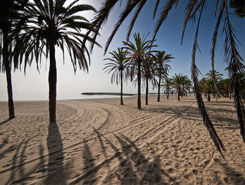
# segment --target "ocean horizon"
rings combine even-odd
[[[13,97],[14,101],[43,101],[48,100],[48,91],[13,91]],[[61,100],[78,99],[94,99],[113,98],[120,98],[120,96],[116,95],[84,95],[80,94],[83,92],[65,91],[57,91],[57,100]],[[0,90],[0,101],[8,101],[7,91],[5,90]]]

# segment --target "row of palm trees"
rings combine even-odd
[[[172,93],[177,93],[178,101],[180,101],[180,97],[187,96],[192,90],[192,83],[190,79],[189,79],[187,75],[180,74],[176,74],[171,78],[165,78],[163,84],[162,82],[161,86],[164,90],[165,94],[167,95],[167,99],[169,98],[169,94]]]
[[[232,94],[232,91],[230,87],[231,85],[231,79],[229,78],[222,79],[224,78],[222,78],[223,74],[222,74],[216,70],[210,70],[200,81],[200,88],[202,93],[206,96],[207,96],[208,101],[211,101],[211,96],[212,94],[214,98],[218,98],[221,96],[225,97],[229,97],[231,99],[234,94]],[[242,84],[240,84],[241,92],[241,97],[244,101],[245,99],[245,74],[244,72],[241,78],[242,78]]]
[[[239,121],[241,134],[244,142],[245,142],[245,112],[244,101],[242,98],[243,89],[241,84],[243,84],[244,64],[241,56],[237,47],[237,38],[234,31],[231,18],[235,14],[231,14],[229,6],[235,9],[236,16],[243,17],[245,16],[244,12],[245,12],[244,2],[240,1],[216,0],[216,3],[213,3],[214,14],[212,15],[216,21],[213,32],[211,54],[211,59],[212,71],[214,71],[215,56],[218,33],[221,28],[223,31],[225,51],[224,51],[226,60],[228,65],[228,69],[231,81],[230,88],[234,95],[234,103],[236,108],[238,121]],[[202,96],[198,75],[199,71],[196,62],[196,54],[198,46],[198,41],[200,26],[201,23],[203,23],[201,18],[212,11],[205,11],[206,5],[210,2],[206,0],[194,1],[196,0],[188,0],[187,4],[185,8],[185,12],[181,40],[182,44],[184,36],[186,30],[187,24],[195,19],[195,23],[194,36],[191,63],[191,74],[194,87],[195,96],[197,100],[198,107],[204,123],[210,135],[210,136],[219,152],[225,151],[224,145],[218,136],[206,109]],[[105,51],[106,52],[117,31],[124,21],[133,13],[127,35],[127,39],[129,39],[132,29],[140,13],[144,9],[143,7],[147,4],[147,0],[137,1],[125,0],[126,7],[122,9],[121,14],[106,44]],[[153,39],[154,40],[162,25],[172,10],[179,5],[180,0],[169,0],[165,1],[163,6],[160,2],[160,0],[155,0],[155,7],[153,13],[153,20],[156,16],[160,8],[160,12],[156,22]],[[110,13],[115,6],[122,3],[122,0],[105,0],[102,5],[101,9],[97,13],[93,22],[96,27],[95,33],[93,36],[93,40],[95,40],[99,34],[100,27],[106,22]]]
[[[153,87],[158,87],[158,96],[157,101],[160,102],[160,91],[162,80],[167,77],[170,66],[168,63],[175,58],[163,51],[151,50],[157,45],[153,45],[154,40],[147,40],[147,36],[143,35],[142,38],[139,33],[135,33],[133,37],[133,41],[123,41],[124,47],[119,48],[115,51],[110,52],[111,58],[106,58],[107,62],[104,70],[108,73],[112,73],[111,78],[111,83],[116,82],[118,85],[119,81],[121,85],[121,105],[123,105],[123,82],[129,79],[135,83],[137,83],[138,91],[138,97],[137,101],[138,109],[141,109],[141,84],[142,78],[145,82],[146,86],[146,100],[145,102],[148,106],[148,100],[149,82],[153,83]]]

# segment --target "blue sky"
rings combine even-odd
[[[77,71],[75,76],[70,60],[67,54],[64,66],[63,64],[62,55],[58,48],[56,54],[58,77],[57,90],[58,88],[58,99],[65,99],[80,98],[80,93],[93,91],[98,92],[104,91],[109,92],[119,92],[119,86],[110,83],[110,74],[105,74],[103,70],[105,63],[104,58],[109,57],[109,54],[103,55],[104,49],[96,47],[93,51],[91,65],[87,74],[83,71]],[[166,21],[162,26],[158,33],[156,42],[158,50],[163,50],[175,57],[171,64],[170,77],[176,73],[181,73],[190,76],[191,64],[191,56],[194,33],[196,28],[195,24],[188,23],[183,44],[181,46],[181,34],[184,20],[185,6],[186,1],[180,1],[179,7],[171,11]],[[49,64],[47,60],[43,57],[40,73],[38,73],[34,62],[25,75],[23,70],[14,72],[12,76],[13,78],[14,99],[19,100],[48,99],[48,74]],[[199,38],[198,42],[201,52],[197,52],[197,58],[196,62],[198,67],[204,76],[211,68],[210,53],[213,33],[216,19],[213,15],[213,9],[215,1],[208,1],[203,14],[200,27]],[[152,16],[154,7],[152,1],[148,1],[138,19],[132,32],[139,32],[144,35],[150,32],[149,38],[150,40],[157,20],[152,20]],[[101,30],[101,35],[97,41],[104,47],[105,43],[118,19],[119,14],[124,6],[122,4],[115,7],[111,13],[107,22]],[[239,50],[243,58],[245,58],[245,18],[241,18],[231,15],[232,24],[236,31],[236,35],[240,42],[238,45]],[[224,61],[224,51],[223,46],[224,36],[221,28],[218,38],[216,53],[216,59],[215,68],[227,77],[227,73],[223,70],[227,65]],[[111,51],[122,46],[122,41],[125,40],[130,18],[130,16],[123,24],[114,38],[108,50]],[[5,74],[0,73],[0,100],[6,101],[7,99]],[[94,5],[98,9],[100,6],[101,1],[95,0],[88,0],[80,2]],[[125,92],[136,92],[136,89],[129,81],[125,87]],[[93,13],[88,13],[84,15],[89,18],[93,17]],[[229,13],[233,13],[232,8]],[[162,4],[159,5],[161,9]]]

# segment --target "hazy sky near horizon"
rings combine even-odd
[[[103,59],[110,56],[108,53],[104,56],[104,48],[95,47],[91,55],[91,64],[88,73],[78,70],[75,75],[68,55],[66,53],[65,62],[63,65],[62,53],[57,47],[56,51],[56,55],[58,78],[57,87],[58,99],[64,99],[79,98],[81,92],[120,92],[120,87],[115,84],[111,84],[111,75],[104,73],[103,69],[106,63]],[[178,8],[172,10],[167,19],[159,31],[156,43],[158,46],[156,49],[165,51],[175,57],[171,64],[170,77],[176,73],[182,73],[190,77],[192,48],[196,25],[188,23],[183,44],[181,46],[181,35],[184,19],[186,1],[180,2]],[[21,100],[34,99],[39,100],[48,99],[48,80],[49,62],[43,57],[40,72],[39,74],[34,61],[32,66],[27,68],[26,75],[24,74],[24,70],[19,70],[12,73],[12,79],[14,100]],[[212,41],[212,37],[216,20],[213,15],[213,3],[216,1],[208,1],[203,14],[201,22],[198,42],[201,52],[197,51],[197,57],[196,61],[198,67],[204,76],[211,68],[211,57],[210,53]],[[157,19],[153,20],[152,17],[154,8],[152,1],[148,1],[137,20],[132,33],[137,32],[144,34],[150,33],[148,38],[151,39]],[[120,5],[118,4],[111,13],[107,22],[100,31],[101,36],[98,38],[98,42],[104,47],[107,40],[119,16],[119,12],[124,8],[124,4]],[[237,16],[231,15],[233,26],[236,31],[236,35],[239,41],[238,46],[240,52],[243,58],[245,58],[245,18],[238,18]],[[216,59],[215,68],[227,77],[227,73],[223,70],[227,65],[224,61],[224,49],[223,45],[224,39],[224,35],[221,27],[218,38],[216,53]],[[110,46],[108,51],[114,50],[118,47],[122,47],[122,41],[125,40],[130,18],[130,16],[123,24],[114,38]],[[5,73],[0,73],[0,101],[7,101],[7,89]],[[97,9],[101,6],[102,0],[82,0],[79,2],[93,5]],[[129,82],[124,88],[124,92],[132,93],[136,92],[136,87]],[[93,13],[87,13],[83,15],[92,19]],[[230,13],[233,13],[233,9],[230,9]],[[163,0],[160,5],[160,10],[162,5]],[[159,16],[160,11],[157,12]],[[142,90],[144,94],[144,88]]]

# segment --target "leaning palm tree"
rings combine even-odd
[[[243,66],[243,60],[238,50],[236,36],[235,36],[231,20],[231,14],[229,13],[228,0],[216,0],[214,7],[214,16],[216,19],[216,24],[214,29],[212,41],[211,58],[212,69],[214,70],[215,51],[219,29],[220,29],[223,24],[225,51],[226,60],[229,65],[229,71],[231,78],[231,87],[234,91],[234,100],[236,107],[237,115],[240,125],[241,134],[245,143],[245,108],[241,98],[242,88],[237,88],[242,82],[241,75],[244,71]],[[196,65],[196,53],[198,45],[198,37],[202,14],[203,16],[205,5],[209,2],[206,0],[195,1],[189,0],[186,7],[186,12],[183,27],[181,43],[182,43],[186,29],[187,23],[195,19],[196,23],[195,35],[193,44],[192,57],[192,62],[191,66],[192,70],[192,78],[194,85],[194,90],[199,110],[203,118],[203,121],[218,151],[222,154],[222,150],[225,150],[222,142],[216,132],[209,116],[202,98],[198,78],[198,69]],[[127,37],[128,39],[137,18],[147,1],[147,0],[138,1],[124,0],[127,2],[113,31],[106,44],[105,51],[106,52],[114,36],[121,25],[131,12],[136,11],[132,17]],[[105,0],[102,7],[98,12],[93,22],[93,24],[97,27],[93,39],[95,40],[98,35],[100,28],[107,19],[110,12],[116,4],[121,2],[121,0]],[[153,39],[155,38],[161,26],[168,16],[169,12],[175,7],[178,6],[179,0],[167,0],[165,4],[162,8],[158,18],[154,33]],[[156,0],[155,8],[153,14],[153,19],[156,15],[156,13],[160,5],[160,0]],[[240,5],[245,3],[241,2],[238,7],[242,7]],[[235,6],[235,7],[237,11],[237,6]],[[242,9],[244,13],[244,7]]]
[[[147,38],[147,34],[146,36],[144,35],[141,37],[139,33],[135,33],[133,36],[134,40],[134,43],[130,41],[123,41],[123,44],[126,46],[124,47],[129,53],[128,60],[131,61],[133,66],[137,66],[137,73],[138,91],[138,98],[137,103],[138,109],[141,109],[141,72],[142,62],[145,60],[146,54],[151,48],[155,46],[156,45],[152,45],[153,41],[151,40],[146,40]]]
[[[171,89],[173,85],[173,82],[171,78],[165,78],[161,85],[161,86],[165,91],[165,92],[167,95],[167,99],[169,99],[169,94]]]
[[[155,64],[155,69],[156,75],[158,78],[157,82],[158,92],[157,101],[160,102],[160,92],[162,80],[167,77],[167,74],[170,68],[170,65],[168,64],[171,60],[175,58],[170,55],[172,54],[166,54],[166,52],[164,51],[157,51],[155,57],[154,56]]]
[[[32,59],[35,59],[38,65],[42,55],[49,57],[49,75],[48,79],[49,85],[49,114],[50,122],[56,121],[56,96],[57,72],[55,51],[56,53],[56,47],[60,47],[63,53],[66,48],[70,56],[70,58],[74,68],[74,73],[78,68],[88,71],[88,66],[90,62],[90,54],[84,43],[83,39],[86,37],[87,40],[92,42],[91,38],[83,32],[88,31],[94,31],[93,27],[87,19],[80,15],[85,11],[96,11],[92,6],[85,4],[77,4],[77,0],[70,2],[63,0],[35,0],[23,9],[26,16],[26,24],[18,25],[22,30],[22,32],[16,36],[16,44],[14,52],[15,61],[19,61],[19,66],[23,60],[25,65],[32,62]]]
[[[27,0],[10,0],[6,1],[1,1],[0,4],[0,27],[1,31],[0,33],[1,37],[0,56],[3,55],[0,59],[0,70],[6,73],[7,87],[8,97],[9,117],[9,119],[13,119],[15,116],[14,108],[13,95],[12,86],[11,67],[12,63],[11,61],[10,50],[12,42],[11,43],[11,38],[10,34],[15,28],[13,23],[19,21],[20,21],[21,16],[19,12],[24,6],[27,2]],[[16,29],[15,32],[17,31]]]
[[[129,73],[128,71],[128,67],[127,52],[122,49],[124,48],[118,48],[117,51],[113,51],[109,53],[111,56],[111,58],[107,58],[104,60],[110,61],[104,65],[106,65],[106,67],[104,67],[104,69],[107,73],[111,73],[112,71],[111,82],[111,83],[116,82],[116,84],[121,83],[121,88],[120,95],[121,99],[120,100],[120,104],[123,105],[123,80],[127,77]]]

